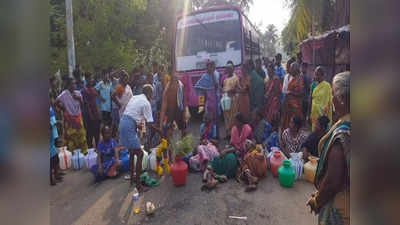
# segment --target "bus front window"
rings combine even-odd
[[[228,60],[232,60],[235,65],[241,64],[241,31],[239,15],[236,11],[230,10],[224,11],[215,11],[198,14],[181,19],[178,23],[176,38],[176,47],[175,51],[176,57],[176,71],[187,71],[192,70],[205,69],[205,64],[208,59],[215,61],[217,67],[221,67],[225,65]]]

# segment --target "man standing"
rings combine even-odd
[[[269,79],[268,72],[268,68],[271,62],[270,61],[268,57],[263,57],[263,63],[262,68],[266,76],[265,80],[264,78],[264,83],[267,83]]]
[[[93,78],[90,74],[87,74],[86,79],[87,77],[87,85],[84,89],[82,94],[87,114],[87,139],[88,147],[90,148],[97,147],[97,145],[100,139],[100,117],[97,108],[97,104],[96,100],[98,96],[98,93],[95,88],[95,82]],[[93,138],[95,141],[95,145],[93,145]]]
[[[170,136],[169,131],[171,131],[172,125],[174,121],[177,125],[179,130],[181,130],[182,136],[185,136],[186,124],[188,120],[188,108],[186,107],[186,103],[184,93],[184,86],[180,80],[174,75],[172,75],[172,80],[167,84],[162,96],[162,104],[160,116],[160,126],[163,131],[163,135],[168,138]]]
[[[144,192],[148,190],[148,189],[142,186],[140,181],[140,177],[142,170],[142,166],[143,152],[141,148],[141,144],[137,134],[138,129],[143,129],[142,124],[145,120],[147,128],[148,126],[153,130],[153,126],[149,123],[153,123],[153,120],[151,107],[151,103],[153,92],[151,85],[144,85],[143,90],[143,94],[138,95],[134,96],[130,99],[122,116],[120,121],[119,130],[119,141],[122,146],[128,149],[130,156],[130,185],[132,186],[134,181],[139,192]],[[136,176],[134,176],[135,169],[134,160],[134,156],[138,157],[137,158],[136,165]]]
[[[101,112],[102,112],[102,119],[104,124],[108,126],[111,126],[111,120],[112,122],[111,115],[111,94],[112,84],[109,75],[106,71],[103,71],[103,76],[101,81],[97,84],[95,88],[99,92]]]
[[[282,56],[279,52],[275,57],[275,74],[281,81],[282,83],[284,78],[285,74],[285,71],[282,66],[281,64]]]
[[[58,123],[56,123],[57,131],[59,136],[62,137],[63,133],[63,115],[61,109],[55,104],[56,102],[57,97],[60,95],[61,91],[61,90],[55,77],[51,77],[50,80],[49,96],[50,100],[50,105],[53,106],[53,110],[55,111],[55,117]]]
[[[162,75],[159,70],[159,68],[157,62],[153,62],[152,64],[153,76],[153,90],[154,88],[153,95],[153,100],[152,105],[153,117],[156,121],[158,116],[158,115],[161,108],[162,100],[163,89],[161,81],[163,80]]]
[[[218,124],[218,116],[221,115],[220,102],[221,94],[220,75],[215,69],[215,62],[209,61],[207,64],[207,73],[202,76],[198,82],[194,86],[196,92],[198,96],[204,96],[205,102],[205,113],[209,115],[210,117],[215,123],[217,127],[217,139],[219,139]]]
[[[73,76],[77,82],[77,85],[76,90],[80,90],[85,87],[86,87],[86,82],[85,77],[82,77],[83,72],[82,72],[79,64],[76,64],[76,66],[73,72]]]
[[[119,113],[119,109],[117,104],[111,99],[111,110],[112,128],[112,137],[116,139],[119,123],[120,118]],[[111,80],[111,96],[113,94],[116,88],[119,84],[119,72],[109,69],[109,72],[108,70]]]

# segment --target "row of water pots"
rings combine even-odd
[[[75,170],[79,170],[85,167],[89,169],[96,165],[97,165],[97,154],[94,148],[88,149],[88,153],[86,155],[82,154],[80,149],[75,149],[72,154],[66,147],[61,147],[58,154],[59,160],[60,169],[66,170],[71,168]],[[123,150],[120,155],[120,159],[123,165],[121,169],[123,171],[129,171],[129,155],[127,150]],[[148,169],[149,162],[149,158],[147,152],[143,151],[144,153],[142,163],[142,167],[144,170]],[[136,162],[136,156],[135,158],[135,164]]]
[[[94,148],[90,149],[88,149],[88,152],[86,156],[82,153],[81,154],[81,149],[77,149],[73,151],[73,155],[69,150],[68,152],[67,147],[63,147],[59,148],[59,155],[58,153],[60,169],[64,170],[72,168],[76,170],[82,169],[83,167],[90,168],[95,165],[97,164],[97,153],[96,153]]]
[[[309,161],[303,165],[302,156],[302,152],[296,153],[290,153],[291,156],[289,160],[286,157],[278,148],[274,148],[267,156],[269,167],[274,177],[278,177],[280,182],[281,186],[285,187],[289,187],[293,186],[294,181],[297,180],[303,179],[311,183],[314,183],[314,179],[318,163],[317,164],[318,158],[311,156],[309,157]]]

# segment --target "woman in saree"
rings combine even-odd
[[[275,75],[274,70],[275,72],[274,65],[270,64],[267,69],[268,69],[268,75],[269,79],[267,83],[266,82],[265,96],[264,94],[265,99],[264,110],[265,115],[265,119],[268,123],[272,123],[273,119],[277,119],[279,120],[280,99],[282,91],[282,87],[280,79],[276,76]]]
[[[215,123],[217,127],[217,138],[219,138],[218,130],[218,117],[221,113],[220,106],[221,90],[220,79],[220,75],[215,69],[215,62],[209,61],[207,64],[207,73],[205,73],[195,85],[194,87],[197,96],[203,96],[205,99],[205,113],[209,114]]]
[[[317,119],[321,116],[327,116],[329,119],[329,121],[332,121],[332,90],[330,84],[324,80],[324,71],[322,67],[318,66],[315,70],[315,81],[317,82],[317,86],[315,88],[312,93],[312,104],[311,111],[312,131],[314,132],[316,127]]]
[[[235,124],[232,129],[231,133],[231,137],[230,144],[237,150],[237,154],[239,158],[243,158],[245,153],[245,149],[244,147],[247,139],[250,139],[252,136],[252,129],[250,125],[246,121],[241,113],[237,113],[235,117]]]
[[[222,79],[223,87],[222,92],[230,97],[231,101],[231,108],[228,110],[224,110],[224,115],[226,134],[226,139],[229,140],[230,138],[230,132],[232,128],[234,120],[234,117],[237,111],[237,98],[235,92],[235,87],[238,85],[239,79],[233,72],[234,72],[234,66],[232,62],[233,61],[228,61],[227,65],[226,66],[226,70],[227,74]]]
[[[250,85],[249,66],[245,63],[242,67],[242,76],[240,77],[235,89],[237,94],[237,112],[238,112],[243,116],[246,121],[249,121],[250,117]]]
[[[86,132],[83,125],[82,114],[81,108],[83,103],[82,96],[80,92],[76,90],[76,82],[72,78],[66,79],[66,89],[58,96],[56,100],[56,104],[62,109],[64,117],[64,130],[65,128],[64,138],[66,142],[69,151],[72,151],[76,149],[81,149],[82,154],[86,154],[88,147],[86,139]]]
[[[247,61],[247,63],[250,68],[250,73],[249,71],[251,89],[250,90],[250,108],[251,112],[252,112],[258,109],[263,108],[265,88],[264,79],[256,72],[253,61],[251,59]]]
[[[290,65],[290,74],[291,74],[293,78],[291,80],[288,85],[288,92],[286,95],[284,110],[284,112],[283,125],[282,130],[284,130],[289,127],[290,120],[295,116],[302,118],[303,115],[302,110],[302,104],[304,92],[304,85],[303,78],[301,75],[299,65],[299,64],[295,62]]]
[[[322,137],[318,145],[318,153],[320,157],[314,181],[317,191],[312,195],[307,204],[311,209],[311,212],[318,214],[318,225],[350,225],[350,156],[351,158],[350,141],[351,122],[350,115],[350,71],[336,74],[333,80],[333,103],[337,114],[340,119],[333,125],[328,133]]]
[[[241,161],[240,166],[239,181],[245,181],[247,184],[245,191],[252,191],[257,189],[257,185],[259,180],[263,178],[267,175],[267,160],[264,154],[256,147],[255,143],[248,139],[246,140],[245,149],[246,153],[244,159]]]

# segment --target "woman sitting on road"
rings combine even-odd
[[[301,128],[303,122],[300,117],[296,116],[295,116],[290,120],[289,127],[282,133],[281,144],[281,148],[283,152],[288,158],[290,157],[290,153],[299,152],[301,149],[302,144],[304,143],[307,137],[305,133]]]
[[[122,167],[122,163],[119,159],[119,152],[120,148],[117,147],[117,143],[115,139],[111,138],[112,136],[112,130],[109,126],[104,126],[101,131],[103,139],[104,140],[100,141],[97,147],[98,154],[97,159],[97,165],[96,165],[89,169],[94,173],[96,177],[96,181],[100,181],[107,177],[114,177],[118,175],[118,169]]]
[[[305,142],[302,146],[301,149],[303,153],[303,159],[308,162],[308,157],[311,155],[317,157],[318,157],[318,144],[321,138],[325,135],[328,130],[329,124],[329,118],[326,116],[320,116],[317,121],[315,128],[315,131],[310,134],[307,138]]]
[[[264,116],[263,111],[259,109],[258,109],[254,111],[253,116],[254,119],[252,123],[253,132],[253,136],[255,140],[256,144],[263,144],[270,135],[272,131],[272,126],[263,118]]]
[[[230,143],[237,151],[238,156],[241,158],[245,157],[244,156],[244,145],[246,141],[246,139],[250,139],[252,135],[252,129],[250,126],[245,120],[242,114],[241,113],[237,113],[235,117],[236,120],[231,132],[231,139]]]
[[[213,122],[211,117],[210,114],[206,113],[205,113],[204,117],[203,122],[200,126],[200,139],[203,140],[205,139],[210,141],[214,143],[216,146],[217,138],[216,126],[215,122]]]
[[[194,154],[189,160],[189,164],[190,168],[196,171],[204,171],[210,161],[219,156],[219,152],[217,148],[213,143],[206,139],[202,139]]]
[[[206,184],[202,186],[207,189],[211,189],[215,187],[219,182],[224,182],[228,179],[236,177],[237,171],[239,164],[238,160],[235,153],[237,151],[232,147],[222,151],[218,157],[214,158],[214,160],[210,162],[203,175],[203,180]]]
[[[216,127],[212,120],[207,112],[204,116],[204,121],[200,127],[200,143],[193,155],[189,160],[189,164],[190,168],[196,171],[203,171],[206,169],[208,162],[212,161],[215,158],[219,156],[219,152],[217,148],[218,142],[216,139]]]
[[[256,190],[259,179],[264,178],[267,174],[267,161],[264,154],[258,149],[256,147],[255,143],[247,139],[245,147],[246,154],[244,158],[241,162],[241,165],[239,179],[245,181],[248,185],[245,190],[247,191],[251,191]]]

